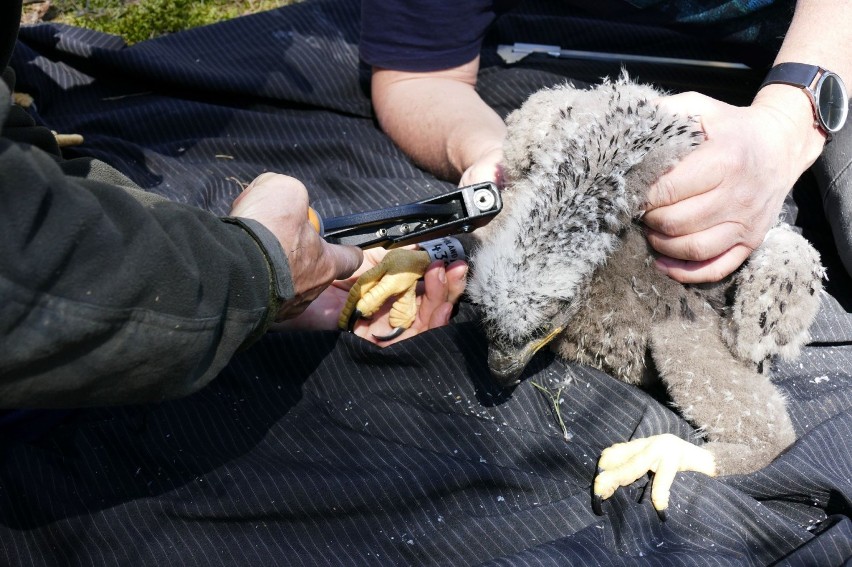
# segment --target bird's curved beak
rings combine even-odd
[[[564,330],[564,326],[556,326],[547,333],[544,337],[535,339],[521,346],[498,346],[493,344],[489,345],[488,358],[488,366],[493,376],[500,386],[506,388],[518,384],[520,375],[538,350],[547,345]]]

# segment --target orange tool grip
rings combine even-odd
[[[322,221],[317,212],[313,208],[309,207],[308,210],[308,220],[309,222],[317,232],[318,234],[323,235]]]

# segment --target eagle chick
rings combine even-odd
[[[644,384],[661,379],[680,414],[694,425],[707,441],[700,448],[673,436],[663,435],[616,445],[602,452],[594,488],[596,504],[653,469],[652,503],[661,512],[668,506],[669,488],[677,470],[694,470],[713,475],[747,473],[763,467],[796,439],[783,396],[770,381],[768,360],[775,355],[794,357],[809,338],[808,329],[816,314],[824,271],[814,247],[784,223],[776,225],[742,268],[719,283],[688,286],[673,281],[652,267],[654,256],[638,222],[650,185],[704,139],[696,120],[671,114],[651,102],[662,94],[652,88],[632,83],[625,76],[586,91],[566,85],[537,92],[507,118],[508,136],[505,146],[503,212],[476,235],[480,242],[472,255],[468,294],[482,311],[489,339],[489,368],[504,387],[514,384],[536,351],[548,344],[561,357],[599,368],[628,383]]]

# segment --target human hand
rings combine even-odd
[[[259,222],[272,232],[281,244],[288,260],[295,296],[280,307],[275,321],[287,319],[302,313],[334,280],[349,277],[362,262],[362,251],[355,247],[329,244],[320,237],[308,220],[308,194],[303,184],[294,178],[278,174],[264,173],[251,182],[233,203],[230,215],[234,217],[250,218]]]
[[[647,208],[643,218],[649,243],[661,256],[654,262],[657,268],[676,280],[685,283],[717,281],[737,269],[760,244],[779,216],[785,197],[803,171],[813,163],[821,150],[824,140],[813,126],[813,117],[808,101],[800,91],[781,85],[783,91],[773,90],[774,85],[764,88],[750,107],[735,107],[696,93],[686,93],[662,98],[657,102],[670,112],[698,117],[705,135],[705,141],[653,185],[649,191]]]
[[[501,188],[503,184],[503,170],[502,166],[503,156],[503,151],[501,146],[499,146],[487,151],[464,172],[459,183],[459,187],[465,186],[487,181],[491,181]]]
[[[464,290],[466,282],[467,264],[462,261],[456,261],[445,268],[442,262],[435,262],[430,265],[425,275],[423,284],[418,286],[417,299],[418,311],[414,324],[397,338],[390,341],[380,341],[375,337],[388,335],[393,330],[388,321],[391,301],[369,319],[359,319],[354,330],[355,334],[384,347],[427,330],[448,324],[454,305],[459,299]],[[270,330],[277,331],[303,329],[321,329],[332,330],[337,329],[338,318],[347,298],[350,289],[360,275],[364,272],[380,263],[388,250],[376,248],[364,251],[364,261],[360,268],[349,278],[333,282],[300,316],[275,325]]]

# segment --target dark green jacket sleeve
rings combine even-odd
[[[0,142],[0,360],[0,407],[54,407],[154,401],[188,394],[207,384],[239,349],[264,331],[282,298],[292,287],[281,247],[269,253],[263,246],[274,241],[264,227],[224,221],[205,211],[166,201],[145,205],[117,186],[67,175],[53,155],[20,140],[10,116],[10,89],[0,80],[0,124],[5,124]]]

